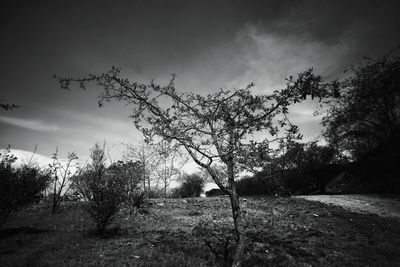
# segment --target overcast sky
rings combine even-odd
[[[0,148],[9,145],[17,149],[31,150],[38,144],[38,153],[49,157],[58,146],[62,157],[73,150],[82,158],[89,156],[89,149],[97,141],[106,140],[112,152],[112,156],[117,159],[122,147],[120,142],[135,143],[142,139],[129,117],[129,109],[117,103],[98,109],[95,90],[82,91],[78,89],[69,92],[61,90],[56,81],[51,78],[53,73],[65,76],[77,76],[105,71],[114,65],[123,68],[123,73],[132,80],[147,82],[153,79],[160,83],[166,83],[171,73],[177,73],[177,86],[179,90],[209,93],[221,88],[230,89],[244,86],[252,82],[256,83],[255,93],[265,93],[283,86],[285,77],[296,74],[310,67],[327,79],[339,78],[350,65],[360,63],[363,56],[377,57],[400,45],[400,1],[263,1],[216,0],[182,1],[31,1],[25,4],[14,4],[3,2],[0,10],[1,30],[0,55],[0,99],[20,105],[18,109],[11,111],[0,110]],[[312,117],[312,105],[304,104],[295,108],[292,116],[299,125],[306,138],[311,139],[321,133],[318,119]]]

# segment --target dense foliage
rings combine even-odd
[[[24,165],[19,168],[13,168],[12,165],[17,159],[14,155],[10,154],[10,150],[6,150],[2,153],[0,153],[0,227],[4,225],[10,213],[32,203],[39,201],[42,196],[41,193],[47,188],[50,178],[50,173],[40,170],[37,166]]]
[[[136,186],[139,181],[134,179],[135,175],[129,166],[134,167],[130,165],[127,166],[121,163],[115,164],[107,168],[104,148],[98,144],[96,144],[91,151],[91,163],[73,179],[73,188],[79,193],[82,198],[88,202],[86,209],[89,214],[94,220],[99,233],[103,233],[108,225],[113,219],[120,208],[122,203],[127,199],[129,190],[136,188]]]
[[[347,152],[353,160],[359,160],[367,153],[383,143],[398,133],[400,126],[400,58],[393,58],[386,56],[376,60],[370,60],[365,64],[351,70],[349,77],[338,84],[337,93],[328,103],[329,107],[325,116],[323,119],[323,123],[326,128],[324,135],[330,144],[338,148],[343,152]]]
[[[182,181],[181,185],[177,188],[175,188],[172,194],[172,197],[182,198],[199,197],[200,195],[203,191],[203,187],[205,183],[205,179],[199,174],[196,173],[192,174],[186,174],[182,176],[181,181]]]
[[[324,146],[318,145],[315,141],[307,143],[292,142],[288,143],[267,161],[261,170],[252,177],[247,177],[240,179],[237,183],[239,195],[257,195],[270,194],[285,195],[319,193],[324,193],[327,185],[342,169],[340,166],[341,158],[337,156],[336,150],[328,146]]]

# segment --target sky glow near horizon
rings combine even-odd
[[[176,86],[178,90],[206,94],[215,92],[221,88],[228,89],[244,87],[251,82],[255,82],[254,93],[262,94],[284,87],[286,77],[296,74],[312,67],[327,80],[341,78],[345,69],[362,62],[363,56],[379,57],[400,45],[399,1],[322,1],[312,0],[290,1],[226,1],[142,1],[114,1],[112,5],[107,1],[65,2],[46,1],[16,5],[10,1],[0,10],[1,27],[0,58],[2,62],[0,99],[21,106],[13,111],[0,110],[0,148],[10,147],[31,152],[38,145],[37,153],[50,158],[58,146],[61,157],[65,158],[68,152],[76,152],[81,159],[87,158],[94,143],[106,141],[113,159],[118,160],[124,147],[122,143],[138,143],[143,139],[129,118],[129,107],[125,107],[120,103],[111,103],[102,108],[98,108],[95,88],[90,87],[85,91],[75,88],[70,92],[61,90],[57,82],[50,77],[55,73],[62,76],[82,76],[86,74],[104,72],[112,66],[119,66],[130,80],[146,83],[153,79],[160,84],[167,83],[172,72],[177,74]],[[291,119],[298,125],[306,140],[312,140],[321,133],[320,119],[312,116],[314,105],[309,101],[292,108]]]

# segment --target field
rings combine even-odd
[[[167,199],[152,200],[147,214],[130,214],[126,208],[122,210],[108,232],[102,236],[94,235],[94,225],[82,208],[80,203],[66,203],[58,214],[51,215],[48,207],[33,206],[12,215],[0,234],[0,266],[224,266],[232,249],[230,208],[228,198],[202,198],[200,199]],[[400,226],[398,218],[385,218],[373,215],[353,213],[338,207],[296,198],[253,197],[241,200],[245,214],[247,241],[244,266],[400,266]]]

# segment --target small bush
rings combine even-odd
[[[203,177],[199,174],[187,174],[182,177],[182,183],[179,187],[174,189],[172,192],[171,197],[176,198],[182,198],[199,197],[200,195],[203,191],[203,187],[205,183],[205,181]]]
[[[129,192],[128,195],[127,203],[132,211],[137,212],[140,214],[147,213],[147,212],[144,207],[146,204],[147,196],[145,192],[140,190],[134,190],[136,191]]]
[[[208,197],[212,197],[224,195],[226,194],[221,190],[217,188],[214,188],[210,190],[205,192],[205,195]]]

